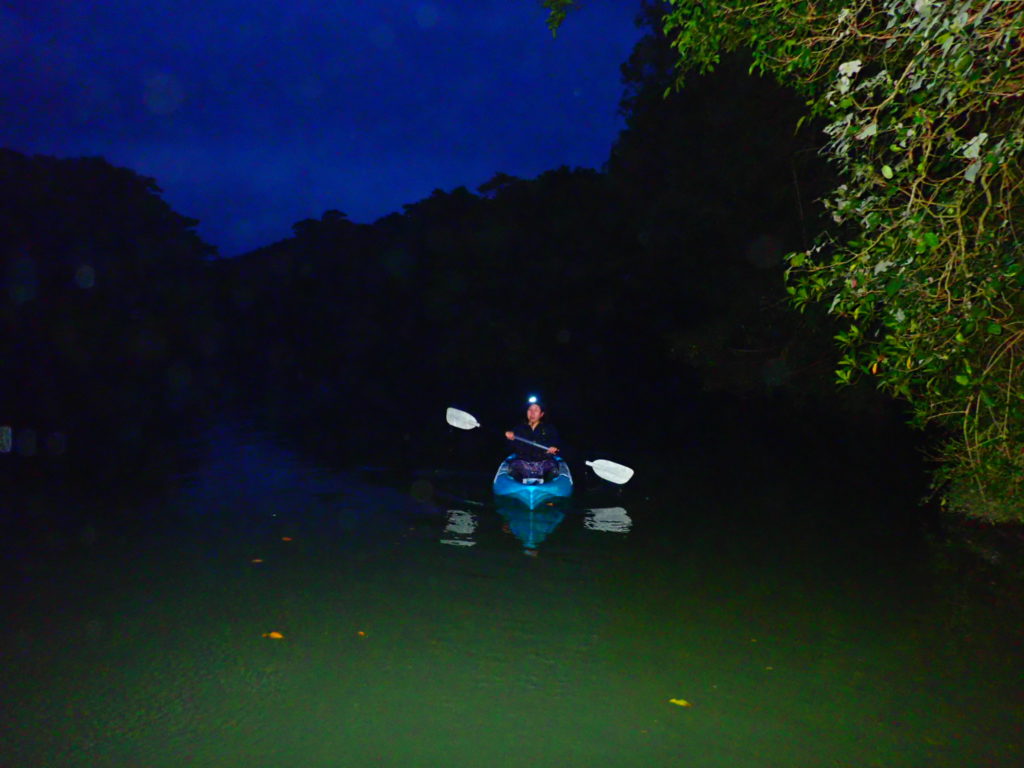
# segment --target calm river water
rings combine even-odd
[[[905,514],[908,501],[867,468],[837,472],[763,451],[739,459],[710,451],[653,472],[641,464],[629,486],[580,494],[567,509],[546,508],[532,517],[493,506],[488,477],[424,471],[402,482],[386,471],[345,472],[320,467],[258,431],[223,426],[196,443],[197,468],[163,496],[108,515],[84,507],[74,525],[30,542],[8,542],[0,652],[3,697],[0,760],[3,766],[175,766],[729,766],[1024,766],[1021,608],[998,581]]]

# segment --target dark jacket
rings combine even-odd
[[[542,421],[535,429],[531,429],[528,423],[524,422],[511,429],[515,435],[549,447],[553,446],[561,448],[560,438],[557,429],[552,425]],[[551,456],[546,451],[527,444],[518,440],[512,440],[511,444],[516,457],[529,461],[538,461]]]

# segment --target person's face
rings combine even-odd
[[[543,415],[543,412],[538,404],[531,404],[528,408],[526,414],[528,422],[532,424],[538,423]]]

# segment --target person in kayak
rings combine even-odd
[[[545,413],[540,402],[531,402],[526,411],[526,421],[505,432],[506,439],[514,442],[515,454],[509,465],[509,471],[518,481],[524,478],[549,477],[558,472],[558,465],[555,457],[559,452],[560,439],[556,427],[543,421]],[[521,441],[514,441],[517,436],[549,447],[546,451]]]

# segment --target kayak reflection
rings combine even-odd
[[[523,543],[525,555],[536,556],[538,546],[551,535],[565,517],[564,512],[554,503],[543,505],[533,509],[513,499],[498,499],[497,510],[506,522],[506,530],[516,536]]]
[[[503,530],[514,535],[523,544],[526,555],[536,556],[539,545],[549,538],[565,518],[568,507],[564,504],[550,503],[533,509],[514,499],[498,500],[496,509],[504,522]],[[442,544],[466,548],[475,546],[480,519],[478,514],[462,509],[447,509],[445,513],[445,527],[440,540]],[[632,529],[632,520],[625,508],[621,507],[585,508],[582,522],[585,529],[594,531],[625,534]]]

